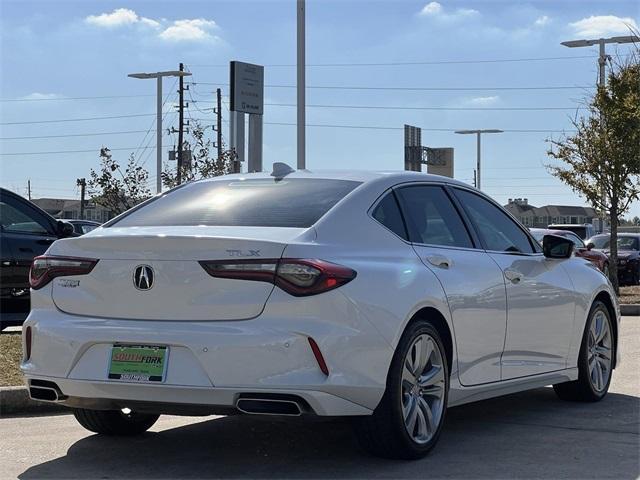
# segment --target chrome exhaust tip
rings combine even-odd
[[[264,398],[258,398],[242,397],[236,403],[236,408],[240,411],[247,414],[258,415],[296,416],[300,416],[302,413],[302,409],[299,403],[292,400]]]

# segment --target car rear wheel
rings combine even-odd
[[[438,332],[430,323],[421,320],[410,325],[400,341],[392,362],[388,376],[386,391],[380,403],[371,416],[356,419],[355,430],[361,445],[372,454],[386,458],[417,459],[425,456],[436,444],[440,435],[445,416],[449,383],[449,374],[444,347]]]
[[[614,355],[614,338],[611,318],[608,310],[604,303],[597,301],[592,306],[584,332],[578,360],[579,378],[575,381],[553,385],[554,390],[559,397],[564,400],[588,402],[595,402],[601,400],[607,393],[611,380]]]
[[[85,429],[100,434],[118,436],[131,436],[143,433],[153,426],[159,417],[159,415],[141,413],[133,412],[128,409],[118,410],[91,410],[75,408],[73,412],[76,419]]]

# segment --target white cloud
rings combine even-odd
[[[493,105],[499,101],[501,97],[497,96],[492,96],[476,97],[468,100],[468,104],[475,106],[486,106]]]
[[[21,97],[20,98],[20,99],[25,100],[50,100],[54,99],[65,98],[61,95],[53,93],[43,93],[35,92],[28,95]]]
[[[435,1],[432,1],[425,5],[419,13],[419,16],[435,18],[442,20],[455,20],[460,18],[473,16],[480,14],[477,10],[469,8],[459,8],[452,12],[447,12],[439,2]]]
[[[431,15],[436,15],[442,13],[442,5],[437,2],[433,1],[424,6],[420,13],[420,15],[428,16]]]
[[[630,34],[630,27],[638,30],[638,25],[634,19],[630,17],[619,17],[612,15],[604,15],[602,16],[591,16],[569,24],[569,26],[573,29],[575,34],[584,37],[598,37],[619,34]]]
[[[110,13],[103,13],[99,15],[90,15],[84,19],[87,23],[101,27],[111,28],[134,24],[138,22],[139,18],[135,11],[124,8],[119,8]]]
[[[551,22],[551,18],[546,15],[544,15],[539,17],[535,20],[534,25],[539,27],[543,27],[547,25]]]
[[[211,31],[216,28],[216,24],[213,20],[199,19],[184,19],[174,21],[172,25],[168,27],[159,34],[160,39],[170,41],[208,41],[218,38],[212,35]]]
[[[211,41],[220,39],[212,33],[217,27],[216,23],[212,20],[208,20],[203,18],[189,19],[183,19],[170,21],[165,18],[154,19],[140,16],[133,10],[124,8],[119,8],[110,13],[104,13],[97,15],[91,15],[85,18],[85,22],[91,25],[103,28],[111,28],[124,27],[138,25],[151,28],[158,31],[157,35],[160,39],[173,42],[182,41]]]

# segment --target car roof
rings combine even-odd
[[[623,237],[640,237],[640,233],[628,232],[618,232],[617,234],[618,238]],[[612,235],[609,233],[603,233],[592,236],[591,238],[600,237],[609,237]]]
[[[432,182],[453,184],[463,186],[470,186],[466,183],[447,177],[419,172],[405,171],[376,171],[354,170],[295,170],[281,178],[299,178],[320,179],[347,180],[367,183],[378,180],[381,181],[387,181],[391,184],[407,182],[425,181]],[[196,182],[224,181],[234,179],[247,179],[274,178],[270,172],[255,172],[257,173],[235,174],[225,175],[221,177],[216,177],[200,180]]]

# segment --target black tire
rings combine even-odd
[[[408,326],[399,343],[390,366],[385,393],[379,404],[371,416],[357,417],[354,421],[354,429],[361,446],[371,454],[386,458],[411,460],[421,458],[427,455],[437,443],[444,423],[449,387],[449,368],[443,343],[437,330],[428,321],[418,320]],[[444,391],[441,400],[443,404],[442,412],[435,431],[426,443],[417,443],[408,432],[405,422],[403,412],[402,374],[407,355],[414,342],[423,334],[430,336],[438,347],[442,360],[441,364],[444,377],[443,386]]]
[[[585,327],[578,359],[578,365],[579,375],[577,380],[553,385],[554,391],[560,399],[569,401],[590,402],[596,402],[601,400],[606,396],[611,380],[616,349],[615,340],[613,336],[613,325],[609,311],[604,303],[597,301],[592,306]],[[602,313],[608,323],[609,331],[611,338],[611,365],[604,383],[604,388],[599,390],[592,384],[595,382],[591,379],[589,364],[589,334],[591,327],[597,316]]]
[[[155,424],[160,415],[139,413],[133,412],[125,413],[120,410],[91,410],[74,408],[73,412],[76,419],[85,429],[100,434],[114,436],[132,436],[142,434]]]

